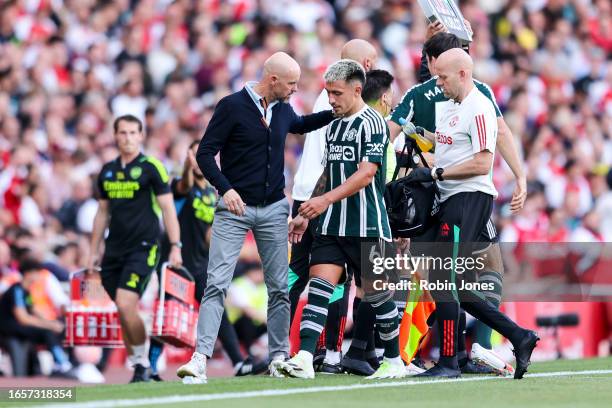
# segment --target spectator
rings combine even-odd
[[[235,279],[229,287],[227,299],[227,305],[228,317],[231,323],[235,326],[238,337],[247,351],[260,336],[266,333],[267,309],[267,292],[264,280],[263,270],[260,265],[256,264],[249,265],[243,275]]]
[[[341,2],[284,0],[218,2],[212,1],[25,1],[0,1],[0,238],[15,247],[9,238],[20,225],[39,238],[19,237],[20,244],[40,254],[42,259],[53,259],[53,249],[62,241],[85,242],[93,221],[91,190],[84,183],[118,154],[113,145],[112,120],[127,107],[146,121],[145,153],[158,157],[174,175],[182,170],[176,152],[200,138],[219,100],[259,76],[263,61],[276,50],[289,51],[302,68],[302,82],[292,101],[297,112],[311,112],[321,86],[323,70],[337,58],[337,50],[348,40],[358,36],[378,47],[378,67],[390,71],[396,79],[393,106],[415,82],[427,25],[417,1]],[[546,230],[544,207],[567,208],[567,192],[578,191],[574,227],[580,226],[594,205],[602,218],[601,231],[607,242],[612,240],[610,193],[601,176],[593,175],[594,169],[612,166],[612,8],[609,0],[508,1],[466,0],[459,2],[475,33],[471,54],[475,61],[477,78],[490,84],[507,122],[524,151],[528,180],[548,186],[546,194],[515,217],[503,219],[510,237],[518,227],[521,242],[529,242],[533,227],[543,234]],[[289,194],[302,150],[303,136],[288,135],[285,152],[285,191]],[[502,160],[496,160],[494,170],[499,210],[511,197],[514,186],[512,174]],[[178,86],[167,78],[183,78],[183,86]],[[568,65],[551,65],[548,61],[560,61]]]
[[[65,326],[59,321],[39,317],[32,308],[32,300],[29,290],[42,280],[42,265],[31,259],[25,259],[20,266],[20,271],[23,277],[21,282],[13,284],[0,299],[0,315],[2,320],[0,326],[0,335],[8,337],[16,337],[23,340],[28,340],[46,346],[53,356],[55,364],[53,370],[52,375],[75,378],[70,361],[61,346],[61,337]]]

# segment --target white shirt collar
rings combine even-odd
[[[349,116],[341,118],[345,121],[350,121],[354,119],[361,114],[367,109],[368,109],[368,105],[366,104],[364,104],[364,105],[360,110]]]
[[[264,97],[260,95],[255,91],[255,87],[257,86],[258,82],[256,81],[250,81],[246,82],[245,87],[247,91],[250,95],[257,107],[261,109],[263,112],[263,109],[260,102]],[[274,101],[270,103],[268,103],[268,109],[269,109],[275,105],[279,101]]]

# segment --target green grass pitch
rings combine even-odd
[[[412,378],[375,382],[349,375],[333,376],[320,375],[314,380],[280,379],[263,376],[210,379],[207,385],[186,385],[176,382],[80,387],[76,391],[76,406],[84,408],[125,406],[183,407],[261,408],[274,407],[302,408],[342,407],[352,408],[361,407],[375,408],[380,407],[511,407],[515,408],[542,407],[612,407],[612,358],[604,359],[568,360],[532,364],[527,377],[520,381],[502,378],[477,376],[463,376],[461,380],[437,381],[420,381]],[[17,406],[0,402],[0,406]]]

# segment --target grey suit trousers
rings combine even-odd
[[[268,311],[267,315],[268,341],[270,358],[280,354],[288,356],[289,346],[290,306],[288,294],[288,224],[289,206],[287,198],[264,207],[247,206],[245,216],[233,215],[227,208],[223,200],[219,200],[213,224],[207,272],[208,276],[207,285],[201,303],[199,313],[196,351],[210,357],[216,341],[224,307],[224,302],[246,234],[252,229],[263,265],[264,277],[268,295]]]

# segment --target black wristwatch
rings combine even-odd
[[[180,241],[176,242],[171,242],[171,246],[175,246],[180,249],[184,248],[183,247],[183,243]]]
[[[435,170],[436,175],[436,179],[440,181],[441,181],[445,180],[443,178],[444,169],[439,167]]]

